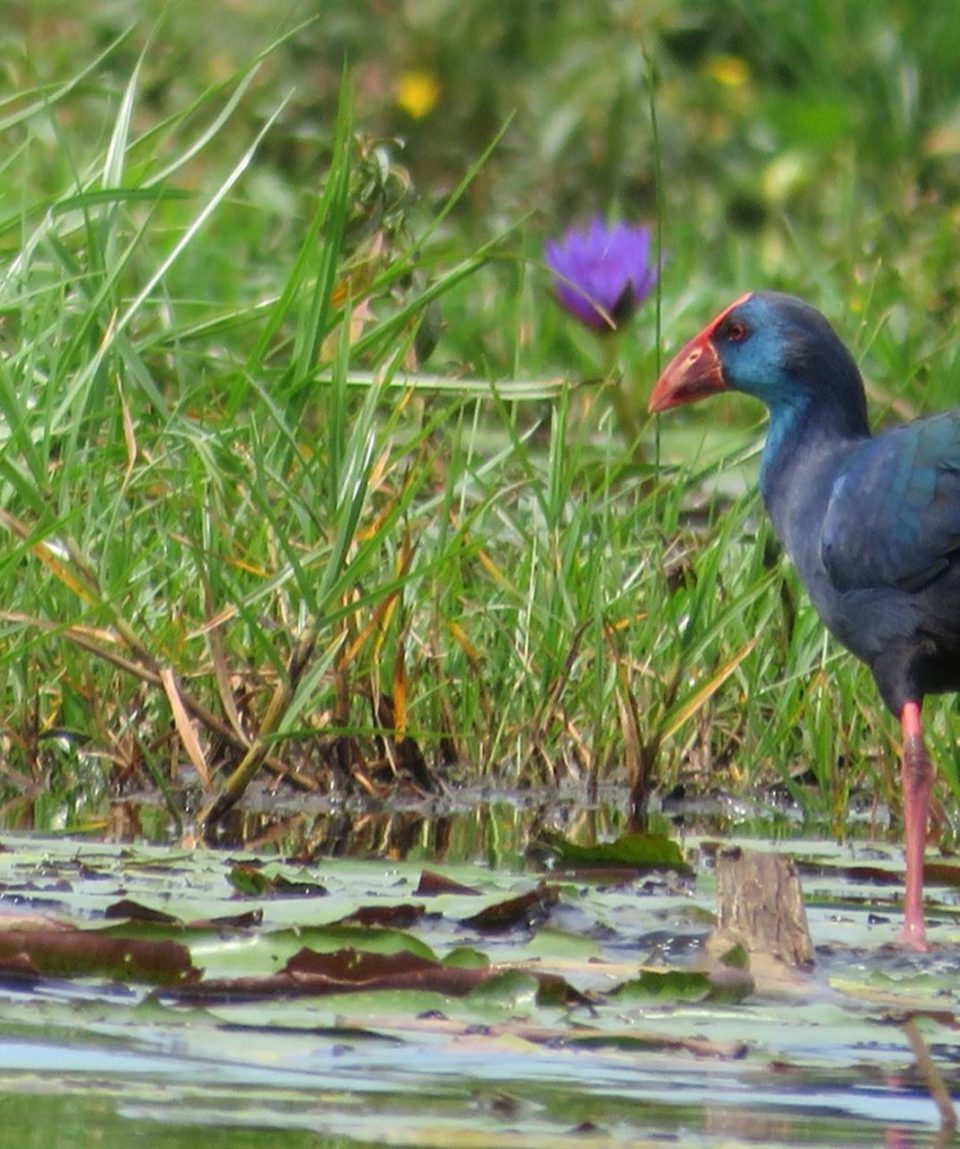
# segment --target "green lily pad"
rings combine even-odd
[[[548,838],[548,843],[560,866],[581,868],[592,867],[624,867],[639,872],[669,870],[688,876],[692,875],[692,869],[684,860],[679,846],[665,835],[657,833],[643,834],[626,834],[611,842],[598,843],[593,845],[582,845],[557,837]]]

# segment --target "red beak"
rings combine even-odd
[[[660,376],[649,398],[648,407],[649,412],[661,412],[677,406],[693,402],[707,395],[727,389],[720,361],[710,337],[714,324],[706,329],[678,352]]]

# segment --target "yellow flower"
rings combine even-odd
[[[711,57],[707,63],[707,72],[712,79],[726,87],[739,87],[747,83],[750,78],[750,72],[749,65],[740,57],[729,55],[716,55]]]
[[[415,119],[423,118],[432,111],[439,99],[441,92],[440,84],[433,74],[424,70],[410,70],[401,75],[397,83],[395,99],[398,106]]]

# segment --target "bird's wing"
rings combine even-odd
[[[938,576],[960,549],[960,411],[952,411],[899,427],[865,443],[852,454],[833,488],[822,526],[821,555],[829,577],[839,590],[893,585],[916,590]]]

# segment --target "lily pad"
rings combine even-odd
[[[713,876],[707,867],[694,882],[542,885],[527,872],[451,869],[452,881],[419,912],[420,864],[390,860],[324,860],[324,897],[238,894],[230,875],[239,861],[293,881],[311,882],[315,874],[279,859],[7,837],[0,852],[0,884],[24,888],[44,909],[12,907],[0,931],[12,967],[0,982],[0,1098],[38,1089],[38,1113],[68,1097],[80,1113],[94,1098],[108,1123],[131,1118],[206,1130],[210,1122],[241,1135],[248,1119],[274,1131],[306,1131],[346,1146],[373,1144],[521,1146],[638,1144],[647,1134],[713,1147],[715,1129],[753,1145],[875,1143],[892,1132],[909,1144],[910,1128],[934,1128],[939,1120],[901,1022],[910,1014],[948,1088],[959,1084],[953,1057],[960,930],[932,905],[932,953],[911,956],[893,946],[896,889],[850,876],[857,859],[828,842],[780,845],[810,865],[808,910],[818,964],[814,975],[759,997],[743,971],[707,965],[704,940],[713,902]],[[474,920],[479,896],[496,929],[480,929]],[[772,1139],[758,1120],[790,1131]]]
[[[582,845],[554,836],[546,840],[559,865],[579,869],[621,867],[640,873],[666,870],[687,876],[692,876],[692,868],[685,862],[678,844],[665,835],[656,833],[642,834],[633,833],[622,836],[611,842],[602,842],[591,845]]]

